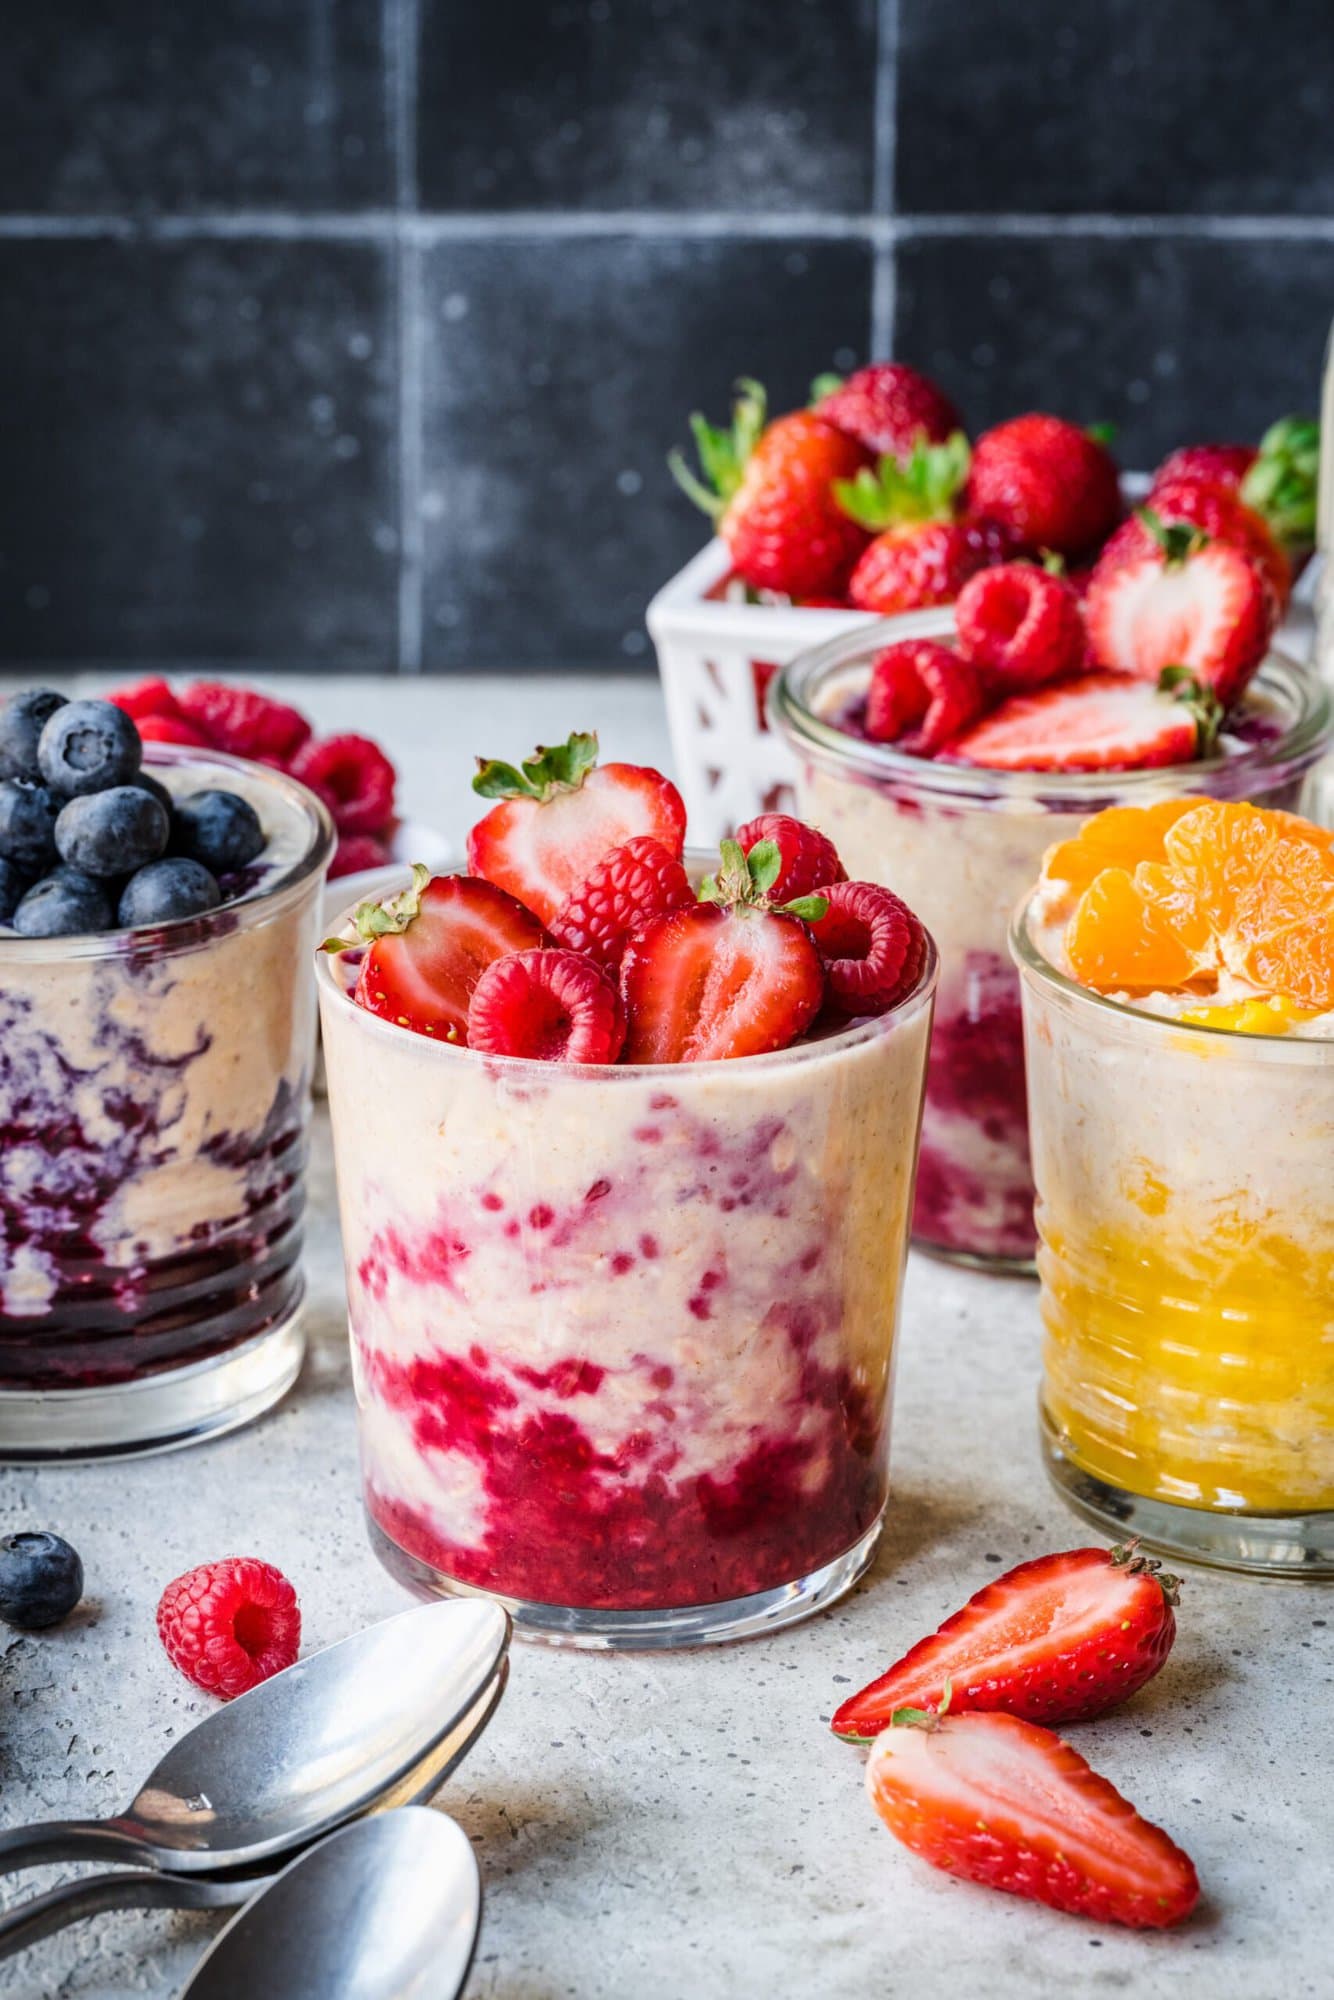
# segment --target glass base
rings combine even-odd
[[[914,1235],[911,1240],[912,1248],[934,1259],[987,1275],[1037,1277],[1036,1257],[980,1253],[937,1244]]]
[[[759,1636],[798,1622],[833,1604],[850,1590],[871,1561],[884,1519],[883,1511],[853,1547],[808,1576],[770,1590],[716,1603],[655,1610],[620,1611],[548,1605],[481,1591],[458,1582],[404,1551],[367,1515],[367,1525],[372,1548],[384,1567],[413,1593],[425,1597],[488,1597],[510,1613],[516,1637],[556,1646],[605,1651],[660,1650],[718,1644]]]
[[[1334,1510],[1300,1514],[1244,1514],[1187,1507],[1130,1493],[1087,1472],[1068,1453],[1064,1436],[1043,1408],[1041,1412],[1042,1449],[1048,1475],[1059,1494],[1079,1515],[1120,1540],[1135,1534],[1149,1548],[1180,1560],[1262,1576],[1317,1581],[1334,1578]]]
[[[175,1449],[230,1431],[254,1420],[280,1400],[295,1382],[305,1352],[300,1296],[287,1318],[244,1344],[187,1366],[159,1371],[125,1383],[73,1390],[0,1391],[0,1463],[70,1462],[142,1456]]]

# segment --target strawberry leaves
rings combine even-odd
[[[380,901],[368,900],[357,906],[353,918],[356,930],[355,938],[335,936],[325,939],[318,949],[334,956],[382,937],[404,933],[420,913],[422,893],[430,879],[430,870],[425,864],[417,863],[412,866],[412,883],[391,897]]]
[[[524,762],[520,769],[502,761],[479,758],[471,787],[479,796],[494,800],[526,798],[543,804],[558,793],[577,791],[598,760],[598,736],[592,732],[575,732],[560,746],[538,746],[532,758]]]
[[[957,430],[941,445],[932,445],[919,435],[907,464],[901,465],[891,454],[882,455],[874,470],[864,466],[852,480],[835,480],[833,490],[839,506],[850,518],[873,533],[905,523],[952,519],[959,494],[967,480],[971,453],[965,434]]]
[[[1321,427],[1314,420],[1287,417],[1270,426],[1261,440],[1258,455],[1241,482],[1240,499],[1261,515],[1280,542],[1301,547],[1314,541]]]
[[[669,454],[668,466],[682,491],[715,522],[742,482],[746,465],[766,425],[768,400],[764,386],[749,377],[738,380],[730,425],[712,426],[700,412],[692,413],[689,422],[704,482],[700,481],[678,449]]]
[[[1159,691],[1170,695],[1187,709],[1196,725],[1196,754],[1201,760],[1209,757],[1216,748],[1226,713],[1225,707],[1211,686],[1197,677],[1188,666],[1170,663],[1161,670],[1157,684]]]
[[[746,854],[735,840],[725,839],[720,844],[720,866],[716,873],[703,879],[699,886],[697,900],[728,908],[751,907],[767,910],[776,907],[807,922],[817,922],[827,913],[828,901],[819,895],[805,895],[775,906],[769,896],[782,871],[782,857],[777,843],[769,839],[758,841]]]

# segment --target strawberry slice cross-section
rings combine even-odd
[[[1190,763],[1213,749],[1222,713],[1213,692],[1179,669],[1166,668],[1158,687],[1123,673],[1093,673],[1005,701],[950,745],[949,756],[961,762],[1002,771],[1072,772],[1140,769]]]

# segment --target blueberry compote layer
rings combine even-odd
[[[318,930],[319,865],[297,889],[282,886],[325,836],[290,793],[241,767],[176,761],[160,772],[174,788],[217,783],[250,788],[272,838],[264,864],[229,907],[180,926],[45,944],[0,939],[0,1390],[94,1388],[206,1358],[263,1332],[289,1315],[297,1301],[314,1009],[307,964]]]
[[[886,1497],[891,1368],[929,1017],[928,996],[843,1036],[766,1058],[643,1071],[578,1069],[481,1059],[376,1020],[348,1002],[329,967],[320,978],[368,1508],[385,1535],[442,1577],[539,1604],[619,1610],[670,1608],[747,1596],[800,1579],[849,1549],[878,1519]]]

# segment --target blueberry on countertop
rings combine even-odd
[[[9,922],[18,903],[31,884],[31,877],[23,872],[12,862],[0,856],[0,924]]]
[[[25,690],[13,696],[0,707],[0,778],[20,778],[36,781],[40,776],[37,753],[38,740],[45,723],[56,710],[66,704],[66,697],[51,689],[39,687]]]
[[[0,781],[0,855],[31,876],[39,875],[57,859],[54,832],[58,803],[45,787],[12,780]]]
[[[247,866],[263,851],[267,840],[255,809],[245,798],[224,790],[205,790],[178,798],[174,802],[171,850],[198,862],[215,874],[227,874]]]
[[[21,937],[48,938],[103,932],[114,927],[115,915],[106,885],[73,868],[63,867],[48,875],[26,892],[13,913],[12,927]]]
[[[72,1546],[62,1538],[47,1531],[25,1531],[0,1538],[0,1619],[19,1630],[37,1631],[59,1624],[75,1607],[83,1596],[84,1580],[82,1561]]]
[[[169,813],[149,792],[136,785],[125,785],[73,798],[62,807],[55,824],[55,842],[61,858],[73,867],[100,878],[126,875],[160,857],[166,849],[170,828]]]
[[[185,857],[172,857],[151,862],[138,870],[126,884],[119,901],[118,922],[127,928],[164,922],[205,913],[217,907],[222,899],[218,883],[210,872],[198,862]]]
[[[38,762],[43,780],[65,799],[130,783],[140,768],[143,748],[134,721],[112,703],[90,699],[65,703],[50,716],[42,729],[38,744]]]

